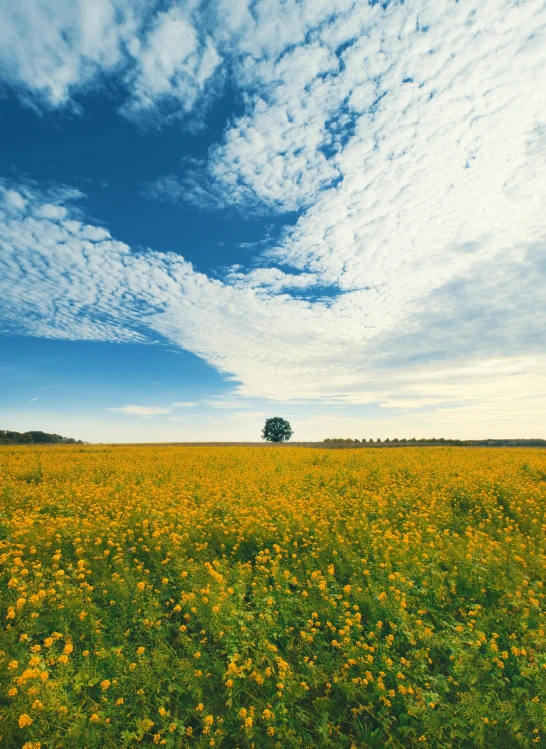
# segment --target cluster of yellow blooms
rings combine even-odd
[[[147,744],[174,747],[379,749],[383,747],[546,747],[546,451],[526,449],[418,448],[371,450],[321,450],[300,448],[59,446],[0,448],[0,737],[5,749],[109,749]]]

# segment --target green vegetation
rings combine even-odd
[[[291,437],[293,433],[290,423],[281,417],[273,417],[266,420],[264,428],[262,431],[262,438],[267,441],[276,443],[283,442],[287,442]]]
[[[374,442],[373,438],[368,440],[364,439],[360,440],[351,438],[326,438],[322,443],[331,447],[341,447],[345,446],[356,447],[366,447],[371,446],[375,447],[418,446],[435,446],[488,447],[488,446],[499,447],[546,447],[546,440],[541,438],[521,439],[495,439],[473,440],[464,440],[440,438],[423,438],[419,439],[413,438],[407,439],[387,438],[384,440],[378,439]]]
[[[52,434],[39,431],[30,431],[22,433],[16,431],[6,430],[0,430],[0,445],[33,444],[85,444],[80,440],[76,440],[72,438],[67,438],[57,434]]]

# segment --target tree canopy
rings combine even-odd
[[[19,444],[83,444],[81,440],[76,440],[72,438],[67,438],[57,434],[52,434],[39,431],[32,431],[21,433],[9,430],[0,430],[0,444],[8,445]]]
[[[262,438],[267,441],[272,442],[284,442],[289,440],[293,433],[290,423],[281,417],[273,417],[266,420],[265,425],[262,431]]]

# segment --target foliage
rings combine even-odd
[[[269,442],[284,442],[290,440],[293,433],[289,422],[279,417],[267,418],[263,431],[262,429],[262,438]]]
[[[524,439],[507,439],[464,440],[441,438],[426,438],[418,439],[414,438],[408,439],[386,438],[383,443],[379,437],[376,442],[371,438],[367,441],[364,437],[361,442],[357,439],[349,438],[325,438],[322,443],[332,447],[343,446],[352,442],[356,446],[366,447],[373,443],[376,446],[393,447],[405,445],[410,442],[414,446],[418,445],[423,446],[433,446],[437,445],[450,446],[473,447],[487,446],[492,447],[546,447],[546,440],[538,438]]]
[[[330,749],[544,747],[546,715],[546,651],[545,602],[546,452],[523,449],[304,450],[290,447],[83,447],[3,447],[0,451],[0,617],[0,689],[2,746],[8,749],[108,749],[158,745],[173,748],[274,749],[324,747]]]
[[[0,430],[0,445],[19,444],[83,444],[82,440],[76,440],[72,438],[67,438],[60,435],[47,433],[40,431],[32,431],[21,433],[9,430]]]

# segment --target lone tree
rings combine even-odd
[[[262,438],[267,441],[272,442],[281,442],[288,441],[291,437],[293,433],[289,422],[282,418],[278,417],[273,417],[266,420],[265,425],[262,431]]]

